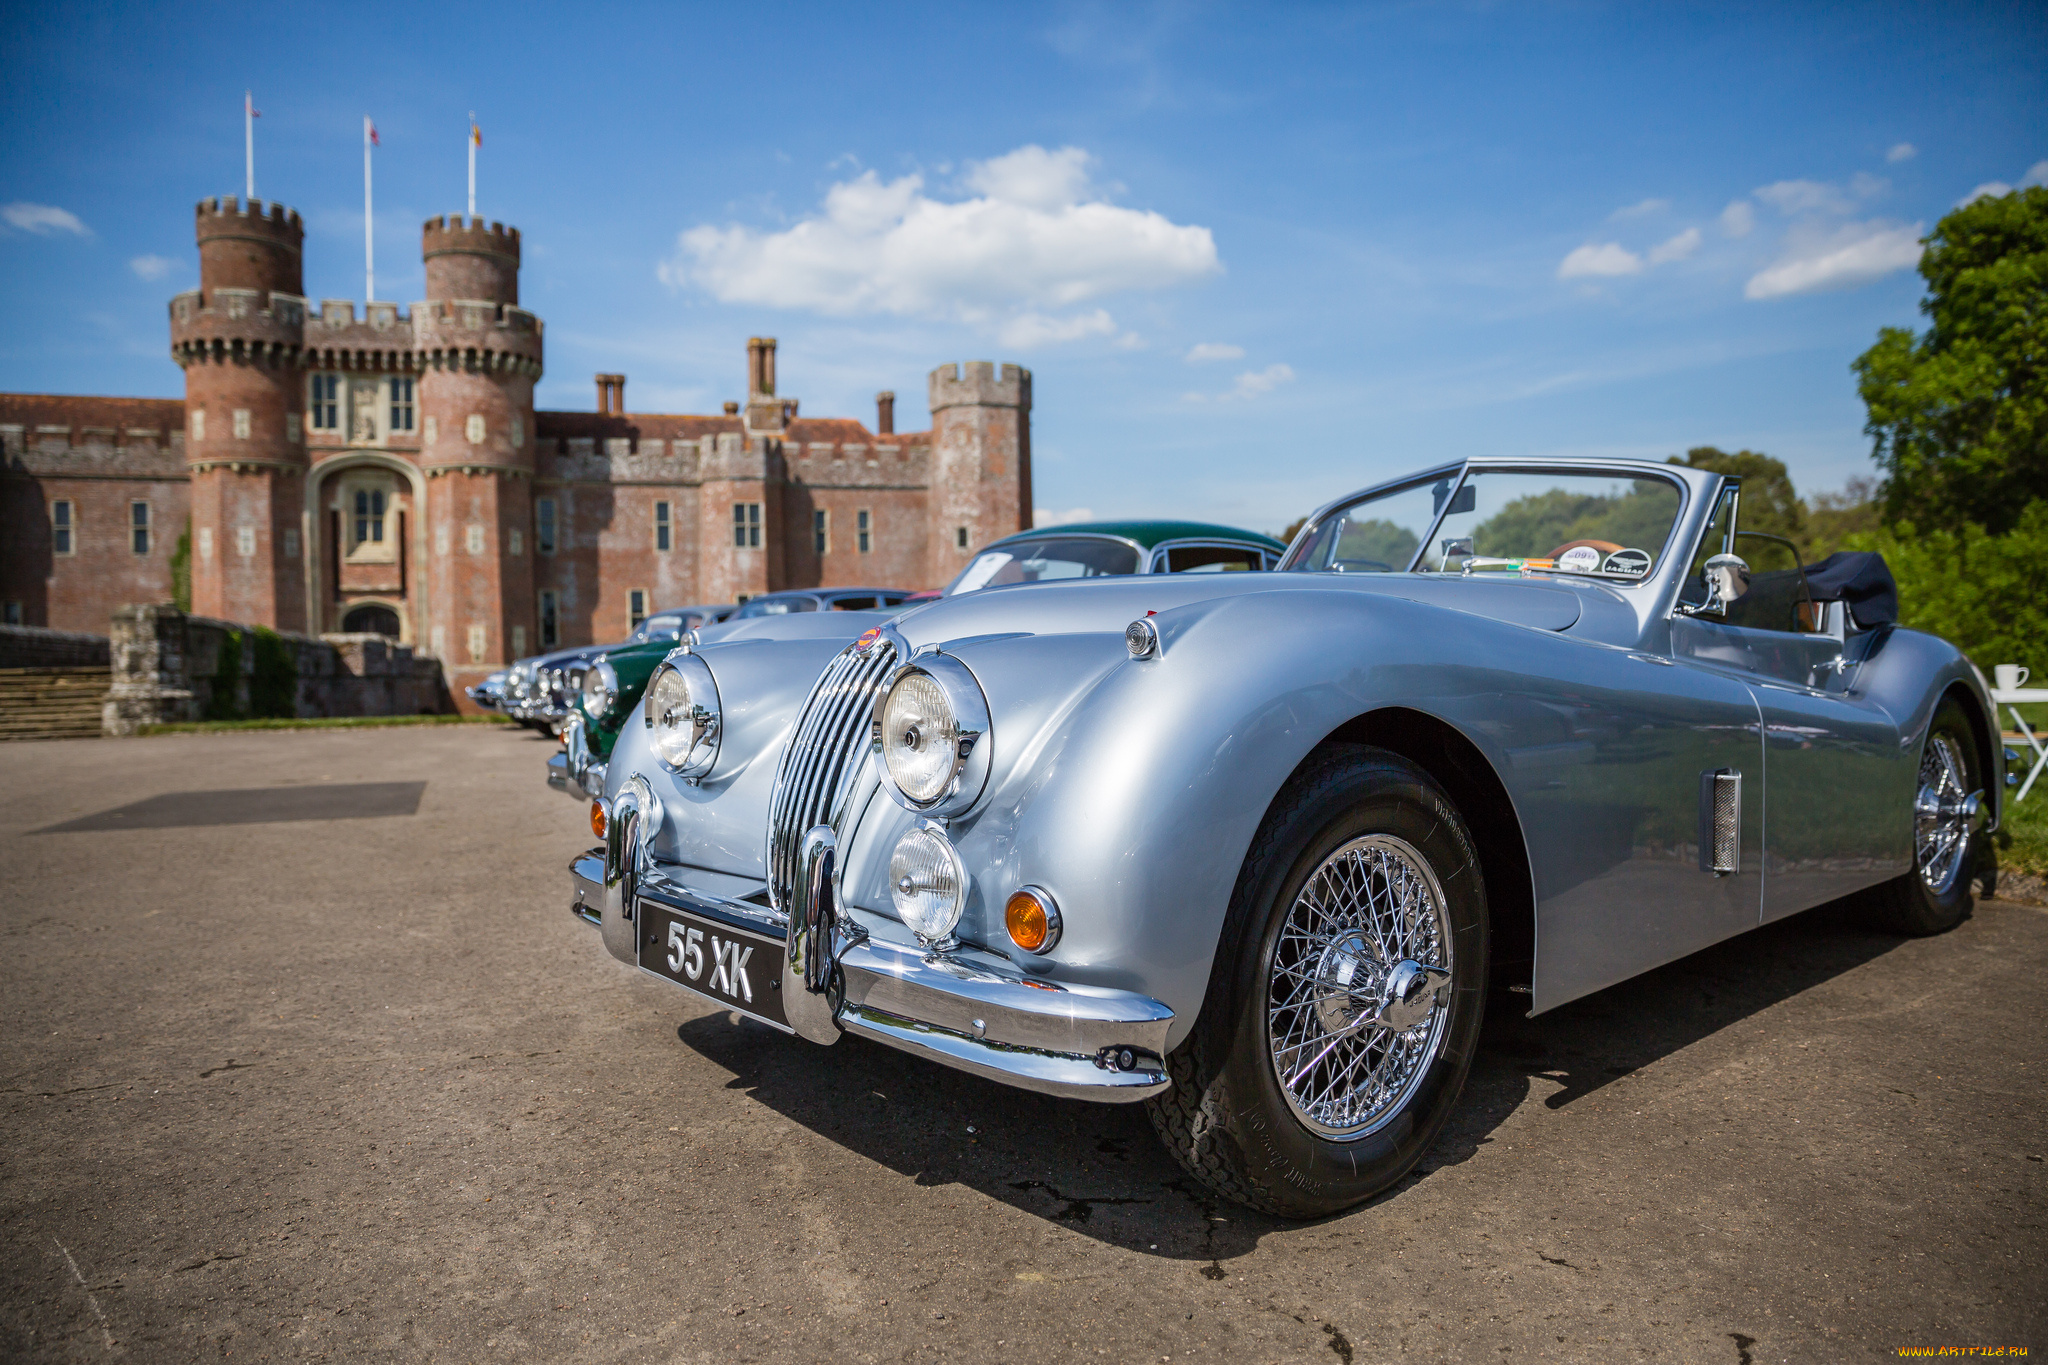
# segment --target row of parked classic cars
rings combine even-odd
[[[564,738],[547,780],[588,803],[597,845],[570,864],[570,906],[615,958],[797,1038],[828,1045],[849,1032],[994,1081],[1074,1099],[1145,1103],[1161,1140],[1193,1176],[1221,1195],[1282,1216],[1314,1217],[1354,1205],[1399,1179],[1428,1148],[1457,1103],[1489,998],[1538,1013],[1777,918],[1850,895],[1892,931],[1935,934],[1965,917],[1999,811],[2003,765],[1985,680],[1953,646],[1897,625],[1897,588],[1877,555],[1841,554],[1803,565],[1794,546],[1742,529],[1738,478],[1650,462],[1476,459],[1441,465],[1330,502],[1287,544],[1230,527],[1160,522],[1053,527],[996,541],[939,593],[829,589],[661,613],[619,645],[529,659],[473,695]]]

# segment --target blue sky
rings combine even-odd
[[[376,117],[378,294],[407,304],[422,291],[419,222],[463,207],[465,115],[482,123],[479,210],[523,230],[522,300],[548,324],[542,407],[590,408],[593,371],[625,371],[632,411],[709,411],[741,393],[746,336],[779,337],[781,387],[810,414],[870,417],[876,389],[897,390],[901,426],[923,425],[924,374],[949,359],[1016,360],[1035,371],[1036,503],[1056,513],[1199,515],[1272,529],[1342,491],[1425,462],[1465,453],[1664,455],[1704,443],[1784,457],[1804,491],[1871,470],[1849,363],[1884,325],[1917,324],[1913,238],[1976,189],[2048,175],[2048,11],[2038,5],[1582,4],[542,7],[493,6],[20,6],[0,19],[9,64],[0,170],[0,390],[177,396],[182,380],[166,356],[165,301],[196,282],[192,202],[242,189],[242,90],[256,91],[258,192],[305,214],[309,295],[362,299],[361,116]]]

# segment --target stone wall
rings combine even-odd
[[[438,660],[421,656],[383,636],[334,634],[320,637],[278,633],[187,614],[165,604],[121,607],[111,620],[111,686],[104,708],[104,733],[131,736],[143,725],[270,715],[304,718],[448,713],[455,709]]]
[[[109,637],[28,626],[0,626],[0,668],[69,668],[107,666],[110,660]]]

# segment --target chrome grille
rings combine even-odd
[[[871,716],[875,693],[896,665],[896,650],[886,639],[877,641],[864,653],[849,647],[831,662],[808,698],[778,763],[771,800],[766,867],[771,904],[788,914],[804,836],[813,826],[833,823],[869,754]]]

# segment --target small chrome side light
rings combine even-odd
[[[1063,930],[1063,923],[1055,901],[1043,888],[1028,884],[1011,894],[1006,905],[1005,922],[1008,933],[1017,946],[1029,952],[1040,955],[1048,953],[1058,944]]]
[[[1159,656],[1159,636],[1156,626],[1150,617],[1133,620],[1126,628],[1123,636],[1132,659],[1142,659]]]

